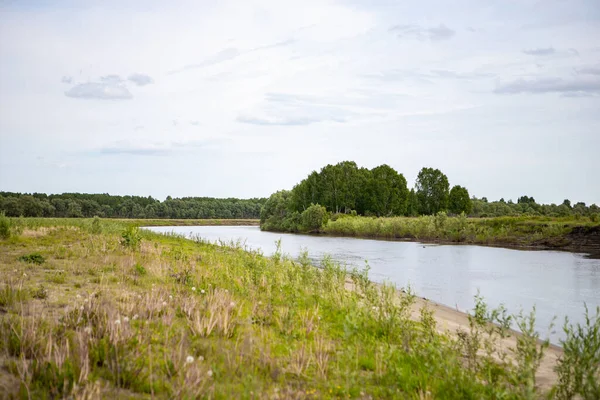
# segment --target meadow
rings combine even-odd
[[[171,235],[160,235],[139,229],[134,222],[99,219],[49,219],[0,217],[0,388],[7,398],[56,399],[232,398],[307,399],[348,398],[371,399],[380,398],[449,399],[600,398],[600,310],[590,310],[586,326],[564,325],[567,335],[554,367],[554,381],[541,385],[538,378],[549,347],[533,329],[534,312],[510,317],[503,308],[491,310],[480,297],[466,325],[456,332],[440,328],[433,310],[419,301],[409,289],[371,283],[366,270],[348,270],[326,258],[315,268],[305,254],[295,261],[278,252],[269,258],[238,243],[221,246]],[[523,333],[516,336],[508,327],[515,317]],[[501,344],[511,337],[511,347]]]

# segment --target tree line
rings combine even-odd
[[[383,217],[433,215],[442,212],[459,215],[463,214],[474,217],[489,217],[519,215],[537,215],[557,217],[580,216],[597,216],[600,211],[595,204],[588,207],[583,203],[577,203],[573,207],[568,199],[560,205],[538,205],[532,197],[523,196],[516,202],[500,200],[496,202],[488,202],[486,198],[478,199],[470,196],[467,188],[457,185],[451,187],[447,176],[438,169],[426,167],[421,169],[417,176],[415,186],[409,190],[404,175],[385,164],[370,169],[359,167],[352,161],[344,161],[337,164],[324,166],[319,172],[314,171],[290,190],[284,190],[274,193],[266,202],[261,213],[261,227],[266,230],[295,231],[309,231],[319,229],[318,221],[344,214]]]
[[[11,217],[54,217],[87,218],[97,216],[107,218],[134,218],[139,219],[154,218],[177,219],[206,219],[210,218],[225,219],[259,219],[261,208],[267,199],[261,198],[248,199],[196,197],[172,198],[168,196],[166,200],[162,202],[151,197],[133,196],[117,196],[106,194],[65,193],[61,194],[25,193],[0,192],[0,212]]]

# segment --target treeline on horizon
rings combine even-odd
[[[453,215],[465,215],[471,217],[535,216],[558,217],[590,217],[596,220],[600,215],[600,208],[595,204],[588,206],[581,201],[573,205],[567,198],[560,205],[552,204],[538,204],[534,198],[525,195],[518,198],[516,202],[501,200],[489,202],[486,197],[481,198],[471,197],[467,188],[457,185],[451,187],[448,177],[438,169],[423,167],[417,176],[415,187],[409,190],[404,176],[386,164],[370,169],[359,167],[352,161],[344,161],[334,165],[327,165],[318,172],[314,171],[290,190],[282,190],[271,195],[265,204],[261,213],[261,226],[263,230],[286,231],[315,231],[325,224],[328,218],[349,215],[356,215],[380,217],[434,215],[441,212]]]
[[[166,200],[162,202],[151,197],[133,196],[118,196],[106,194],[85,194],[81,193],[45,194],[39,193],[27,194],[8,192],[0,192],[0,212],[10,217],[22,217],[87,218],[96,216],[106,218],[124,218],[147,219],[153,218],[172,219],[259,219],[261,208],[267,199],[261,198],[246,199],[197,197],[172,198],[168,196]]]

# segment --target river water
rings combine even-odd
[[[600,260],[586,258],[581,254],[551,251],[530,251],[467,245],[436,245],[408,242],[262,232],[257,226],[188,226],[184,227],[155,227],[145,228],[156,232],[181,234],[190,237],[200,237],[211,242],[223,242],[240,241],[249,248],[262,251],[266,256],[276,252],[276,242],[280,239],[283,253],[295,258],[304,250],[308,250],[309,257],[317,264],[326,255],[350,268],[354,266],[363,267],[367,261],[370,268],[369,277],[376,282],[388,281],[399,287],[410,286],[417,295],[463,311],[473,310],[474,296],[479,292],[489,306],[496,307],[502,304],[512,313],[527,312],[536,306],[536,328],[543,337],[549,337],[552,342],[557,344],[564,335],[562,328],[565,315],[573,322],[584,322],[584,302],[594,314],[596,306],[600,305]],[[557,317],[554,328],[548,329],[554,317]]]

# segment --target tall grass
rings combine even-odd
[[[175,236],[140,232],[144,239],[136,246],[121,245],[126,224],[102,220],[99,232],[90,220],[77,220],[52,226],[47,219],[20,221],[31,233],[0,243],[0,362],[6,397],[37,398],[96,398],[100,397],[155,398],[497,398],[515,399],[553,395],[562,398],[596,392],[590,383],[598,376],[593,353],[597,347],[598,315],[582,331],[569,326],[564,356],[557,372],[560,380],[555,388],[540,388],[535,379],[546,348],[528,331],[509,348],[502,343],[508,336],[509,317],[503,309],[489,310],[480,298],[468,328],[460,333],[443,331],[436,323],[433,312],[426,308],[418,309],[409,289],[404,294],[391,285],[376,285],[369,280],[368,270],[347,271],[327,257],[317,269],[310,265],[308,254],[296,261],[283,256],[263,257],[259,252],[245,251],[243,245],[221,246]],[[42,265],[19,262],[20,256],[39,252],[46,260]]]
[[[550,219],[534,219],[522,217],[510,217],[487,219],[473,219],[463,216],[449,217],[443,212],[433,216],[423,216],[414,218],[402,217],[378,218],[356,216],[331,220],[321,229],[324,233],[337,235],[394,239],[438,240],[455,242],[476,243],[496,243],[529,244],[544,239],[562,238],[571,231],[572,227],[581,223],[559,221]]]

